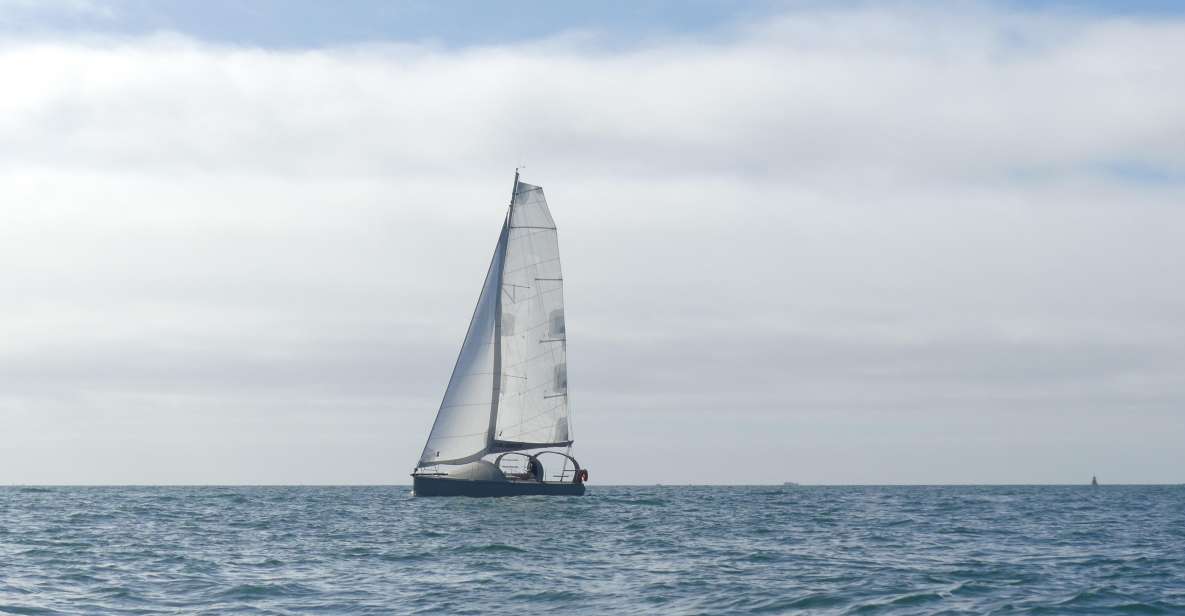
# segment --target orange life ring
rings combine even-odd
[[[587,481],[589,475],[587,469],[580,469],[576,475],[575,480],[576,483],[583,483]]]

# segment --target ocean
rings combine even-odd
[[[618,487],[590,485],[588,496],[493,499],[416,499],[406,487],[0,487],[0,613],[9,614],[828,614],[1032,613],[1051,614],[1185,614],[1185,486],[749,487]]]

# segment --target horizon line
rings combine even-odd
[[[788,488],[837,487],[1123,487],[1163,487],[1185,486],[1185,482],[1136,482],[1100,483],[1095,486],[1089,482],[1081,483],[792,483],[641,483],[585,484],[591,487],[753,487],[757,488],[782,487]],[[0,485],[0,489],[9,488],[129,488],[133,487],[186,488],[247,488],[315,487],[328,488],[369,487],[388,487],[411,488],[412,484],[390,483],[343,483],[337,484],[315,483],[208,483],[182,484],[136,483],[101,483],[63,484],[52,483],[40,484],[7,483]]]

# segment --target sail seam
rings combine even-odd
[[[542,260],[535,263],[511,269],[505,270],[505,272],[514,274],[525,270],[535,268],[537,269],[540,265],[559,261],[558,257],[554,258]]]
[[[518,438],[518,442],[525,442],[523,443],[535,442],[528,439],[524,439],[523,436],[540,432],[553,429],[551,426],[540,426],[540,427],[527,430],[520,432]]]
[[[520,396],[537,390],[544,389],[551,385],[551,383],[546,381],[514,392],[508,395],[518,395]]]
[[[550,319],[543,319],[545,320],[537,321],[528,327],[523,327],[519,329],[522,335],[530,332],[550,325]],[[511,336],[520,335],[518,334],[509,334],[508,337]]]
[[[551,349],[546,349],[542,352],[536,355],[524,358],[523,360],[509,365],[512,367],[520,367],[540,359],[550,356],[554,358],[555,351],[552,347]]]
[[[541,297],[545,295],[562,291],[561,287],[551,289],[547,289],[533,295],[524,297],[512,303],[516,305],[520,304],[538,297]],[[545,320],[541,324],[546,324],[549,322]]]
[[[484,434],[484,431],[480,431],[478,432],[468,433],[464,434],[450,435],[438,435],[433,437],[430,442],[433,441],[453,439],[470,437],[479,435]]]
[[[521,418],[518,423],[503,426],[503,431],[510,428],[520,427],[529,422],[549,414],[558,409],[562,408],[565,405],[559,404],[548,408],[526,418]],[[551,426],[543,426],[542,427],[530,429],[526,432],[531,432],[549,428]]]

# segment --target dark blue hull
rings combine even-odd
[[[537,495],[576,496],[584,495],[586,486],[582,483],[546,483],[527,481],[489,481],[420,476],[413,476],[414,495],[418,496],[458,496],[481,497],[499,497]]]

